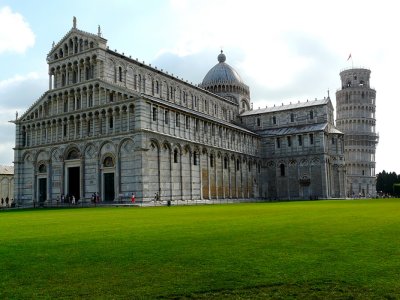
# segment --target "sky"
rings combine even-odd
[[[370,86],[377,91],[376,101],[377,107],[376,114],[379,139],[376,156],[376,173],[384,171],[400,173],[400,159],[398,155],[400,147],[399,123],[400,100],[396,92],[399,80],[396,67],[400,66],[399,30],[400,26],[396,1],[382,0],[347,1],[282,0],[278,1],[252,0],[243,1],[227,0],[131,0],[127,1],[79,0],[60,1],[48,0],[0,0],[0,165],[12,165],[15,140],[15,125],[9,121],[15,120],[17,111],[20,116],[48,89],[48,68],[46,59],[53,42],[58,43],[72,27],[72,19],[76,16],[78,29],[96,34],[99,26],[111,49],[158,67],[196,84],[200,83],[206,74],[217,62],[217,56],[222,48],[227,58],[226,62],[236,69],[246,84],[250,87],[251,101],[256,108],[324,98],[329,94],[335,107],[335,91],[341,87],[339,72],[354,67],[363,67],[371,70]]]

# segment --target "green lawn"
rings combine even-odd
[[[27,299],[37,298],[150,299],[159,298],[190,299],[400,299],[400,199],[374,200],[293,202],[142,208],[91,208],[0,211],[0,298]]]

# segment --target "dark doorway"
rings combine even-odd
[[[104,176],[104,201],[113,201],[115,197],[114,180],[114,173],[105,173]]]
[[[47,179],[45,178],[39,178],[38,182],[39,188],[39,202],[45,202],[47,199]]]
[[[68,196],[70,197],[74,196],[76,200],[80,199],[80,168],[78,167],[71,167],[69,168],[68,169]]]

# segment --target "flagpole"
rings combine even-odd
[[[350,53],[348,57],[347,61],[351,59],[352,69],[354,68],[352,54]]]

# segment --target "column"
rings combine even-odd
[[[52,88],[52,75],[50,71],[49,73],[49,90],[53,89]]]
[[[80,83],[81,81],[81,70],[79,61],[78,60],[77,69],[77,83]]]

